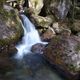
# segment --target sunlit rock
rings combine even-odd
[[[36,13],[38,15],[40,13],[41,9],[43,6],[43,0],[29,0],[29,9],[30,7],[33,11],[35,15]]]
[[[52,19],[49,17],[44,17],[36,15],[32,15],[32,17],[36,23],[34,23],[38,26],[45,27],[43,28],[48,28],[52,22]]]

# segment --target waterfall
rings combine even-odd
[[[21,44],[20,42],[17,46],[16,44],[16,48],[18,51],[16,57],[17,58],[22,58],[24,54],[30,53],[31,51],[30,50],[32,46],[33,45],[37,43],[47,44],[47,42],[42,42],[41,40],[38,32],[35,28],[35,27],[31,22],[26,16],[22,14],[21,16],[23,23],[22,21],[22,26],[24,30],[24,36],[22,38]]]

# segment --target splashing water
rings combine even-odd
[[[41,40],[38,32],[35,28],[35,27],[26,16],[22,14],[21,17],[23,21],[23,24],[22,24],[24,31],[24,37],[23,35],[22,40],[20,44],[16,45],[16,49],[18,50],[16,57],[17,58],[22,58],[24,55],[25,54],[32,52],[30,50],[32,46],[33,45],[37,43],[47,44],[47,42],[42,42]]]

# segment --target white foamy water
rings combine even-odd
[[[33,45],[37,43],[40,43],[47,44],[47,42],[42,42],[41,40],[38,32],[35,28],[35,27],[31,22],[26,16],[22,14],[21,17],[23,21],[23,24],[22,24],[24,31],[24,37],[23,35],[22,40],[20,44],[16,45],[16,49],[18,50],[16,57],[17,58],[22,58],[24,54],[30,53],[31,51],[30,50],[32,46]]]

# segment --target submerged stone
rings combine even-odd
[[[45,47],[45,45],[41,43],[36,43],[38,44],[33,45],[31,49],[32,52],[35,53],[43,54],[43,51]]]

